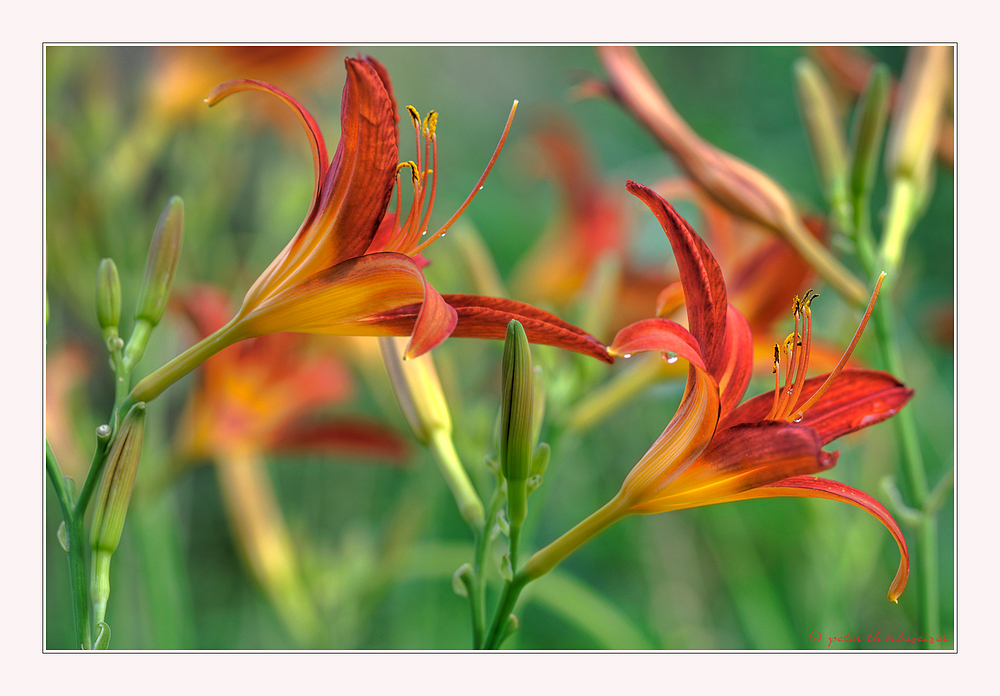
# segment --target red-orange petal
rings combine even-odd
[[[721,408],[723,415],[737,406],[745,393],[753,372],[754,354],[753,339],[748,321],[740,311],[730,304],[727,313],[726,347],[722,355],[725,359],[721,368],[716,375],[720,389]]]
[[[234,93],[248,90],[259,91],[270,94],[278,98],[291,108],[304,127],[313,153],[315,176],[314,193],[313,197],[314,203],[319,197],[320,188],[328,166],[328,157],[324,139],[317,123],[310,113],[296,100],[280,89],[270,84],[256,80],[244,79],[235,79],[221,83],[213,89],[205,101],[209,106],[213,106]]]
[[[633,323],[618,332],[608,349],[609,354],[619,357],[630,357],[634,353],[654,351],[675,353],[700,369],[706,370],[698,342],[689,331],[672,320],[657,318],[650,318]]]
[[[651,189],[633,181],[627,181],[626,188],[648,206],[662,226],[671,244],[683,286],[690,330],[700,343],[703,356],[710,373],[718,379],[727,362],[726,349],[727,300],[725,280],[718,264],[705,243],[671,205]]]
[[[456,310],[446,302],[440,294],[425,280],[424,285],[424,299],[420,306],[411,339],[404,355],[405,359],[413,358],[422,355],[440,344],[452,334],[458,322],[458,316]]]
[[[316,223],[327,238],[330,252],[329,265],[363,254],[369,246],[389,203],[398,163],[398,145],[396,135],[396,116],[391,98],[379,70],[366,60],[358,58],[346,58],[348,78],[344,88],[341,109],[341,138],[324,182],[320,198],[320,210]]]
[[[909,572],[909,556],[905,539],[900,528],[886,508],[866,493],[835,481],[809,476],[798,476],[757,488],[729,498],[722,502],[769,497],[809,497],[836,500],[856,506],[868,512],[878,519],[892,535],[896,542],[901,556],[900,565],[887,593],[890,601],[896,602],[905,589]]]
[[[635,508],[635,512],[647,514],[707,505],[726,500],[745,491],[795,476],[827,470],[835,465],[838,453],[823,452],[817,433],[811,429],[782,422],[765,421],[717,431],[710,444],[693,463],[689,465],[673,483],[645,505]]]
[[[817,431],[824,445],[844,435],[881,422],[896,414],[912,397],[914,392],[889,374],[881,371],[861,369],[844,369],[819,400],[807,410],[799,423]],[[751,399],[723,417],[720,427],[730,427],[738,423],[747,423],[765,419],[773,404],[773,393],[767,392]],[[805,402],[826,380],[827,374],[807,379],[798,402]]]
[[[592,336],[554,315],[527,304],[506,299],[481,296],[448,294],[443,296],[444,300],[456,310],[458,321],[451,336],[465,338],[505,339],[508,323],[513,319],[520,321],[525,329],[529,342],[558,347],[593,357],[610,364],[615,360],[609,355],[605,346]],[[387,335],[408,335],[412,333],[420,308],[420,304],[414,304],[371,318],[370,325],[379,327]]]

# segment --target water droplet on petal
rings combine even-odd
[[[677,362],[678,360],[678,356],[676,355],[671,355],[667,358],[666,362],[669,364],[673,364]]]
[[[802,418],[801,414],[797,417],[793,419],[795,420],[793,422],[797,423],[801,422]]]
[[[625,359],[628,359],[632,357],[632,354],[628,353],[621,356]]]

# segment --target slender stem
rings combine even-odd
[[[522,572],[513,577],[513,579],[505,582],[500,601],[482,648],[488,650],[498,649],[510,616],[523,589],[533,578],[528,577]]]
[[[60,507],[63,516],[68,543],[67,555],[68,559],[75,635],[77,644],[85,648],[90,648],[90,604],[88,598],[88,585],[86,549],[82,515],[76,515],[71,495],[63,479],[54,454],[46,441],[46,467],[48,475],[56,492]]]
[[[193,346],[140,381],[131,391],[132,399],[136,402],[148,402],[160,395],[164,390],[196,368],[213,355],[246,336],[240,335],[235,329],[239,322],[235,319],[227,325]]]
[[[104,467],[109,445],[113,439],[113,434],[105,439],[99,439],[92,460],[84,485],[76,501],[74,509],[74,515],[82,519],[86,512],[91,497],[101,477]],[[118,429],[116,424],[113,428]]]
[[[482,503],[467,474],[456,451],[450,433],[440,428],[436,428],[431,431],[429,446],[437,461],[441,472],[458,505],[461,514],[474,532],[485,528],[485,518]]]

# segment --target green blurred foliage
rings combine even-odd
[[[127,335],[149,238],[169,195],[185,201],[186,235],[175,288],[205,281],[229,289],[235,302],[296,230],[308,205],[313,176],[307,143],[291,114],[264,109],[265,95],[242,93],[211,109],[198,102],[207,92],[168,112],[151,106],[175,47],[49,46],[46,50],[46,229],[49,360],[64,346],[77,346],[88,366],[75,393],[68,438],[80,451],[56,451],[64,470],[82,482],[95,427],[110,409],[112,390],[94,316],[94,282],[100,258],[113,256],[123,280],[123,335]],[[139,485],[113,565],[109,616],[115,649],[284,649],[461,650],[471,645],[468,605],[451,590],[451,574],[472,556],[471,538],[428,455],[417,448],[403,470],[360,460],[272,457],[269,474],[296,543],[326,634],[320,645],[297,644],[240,559],[210,466],[186,469],[163,486],[154,485],[170,467],[174,425],[193,380],[187,377],[151,408]],[[526,591],[518,608],[521,628],[504,647],[522,649],[812,650],[826,648],[829,635],[919,635],[916,575],[897,606],[884,599],[899,558],[891,538],[873,518],[852,507],[825,501],[778,498],[626,520],[595,539]],[[554,186],[530,172],[531,133],[546,113],[562,112],[583,132],[607,186],[622,188],[626,179],[651,182],[677,172],[669,158],[618,106],[602,101],[573,102],[568,92],[581,78],[602,72],[590,47],[336,47],[288,70],[298,91],[277,82],[310,109],[323,129],[331,154],[336,143],[344,55],[371,54],[387,65],[399,104],[438,110],[438,225],[460,204],[490,158],[513,99],[521,101],[510,139],[483,191],[462,218],[483,237],[504,279],[559,210]],[[791,65],[804,51],[794,47],[670,47],[644,47],[639,52],[680,113],[705,139],[766,171],[806,206],[822,211],[822,200],[795,101]],[[543,435],[554,452],[543,486],[530,500],[521,558],[563,533],[609,499],[673,413],[684,384],[673,382],[650,388],[587,434],[560,431],[559,416],[588,390],[627,366],[604,367],[549,348],[533,349],[552,393]],[[895,285],[903,350],[931,482],[953,465],[954,351],[948,327],[954,287],[954,173],[941,167],[930,208],[911,237],[903,277]],[[456,424],[457,448],[482,496],[489,495],[493,478],[484,466],[499,400],[500,344],[456,338],[434,352]],[[889,424],[841,440],[839,465],[829,475],[883,499],[882,480],[895,474],[898,447]],[[65,555],[56,540],[58,509],[47,489],[45,621],[47,649],[73,649]],[[352,412],[373,415],[406,430],[381,373],[359,364]],[[430,249],[428,275],[441,292],[472,291],[453,243],[457,229]],[[943,633],[953,640],[953,503],[943,509],[939,542]],[[839,346],[850,341],[852,316],[831,291],[814,307],[817,331]],[[191,340],[169,316],[154,338],[136,376],[163,364]],[[670,248],[649,212],[633,201],[639,230],[636,246],[667,262]],[[898,75],[906,49],[890,46],[872,49]],[[412,158],[412,139],[404,121],[400,158]],[[886,648],[857,641],[832,646],[837,649]],[[862,341],[858,355],[874,362],[874,347]],[[884,204],[885,188],[876,191],[875,212]],[[500,587],[493,572],[490,608]],[[768,389],[752,383],[749,395]]]

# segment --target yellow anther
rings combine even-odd
[[[778,370],[780,359],[780,351],[779,346],[776,342],[774,345],[774,354],[772,372],[774,375]]]
[[[412,181],[414,186],[418,184],[420,179],[418,170],[414,161],[406,161],[398,164],[396,170],[396,175],[398,176],[401,169],[408,168],[411,170]]]
[[[407,105],[406,108],[411,118],[413,125],[415,129],[420,129],[421,118],[418,111],[411,105]]]
[[[438,115],[436,111],[431,110],[428,113],[423,122],[423,135],[427,138],[433,138],[435,133]]]
[[[792,345],[798,342],[798,337],[796,333],[792,332],[785,338],[782,347],[784,353],[787,354],[790,352]]]

